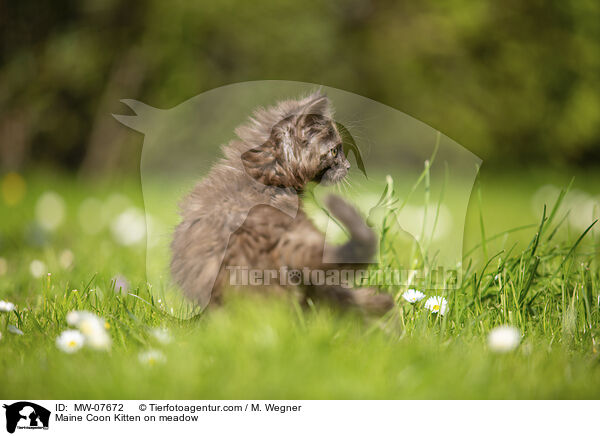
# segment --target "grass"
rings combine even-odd
[[[17,310],[0,314],[0,396],[4,398],[125,398],[255,398],[384,398],[600,398],[600,368],[598,359],[599,279],[594,228],[572,230],[562,205],[566,194],[535,216],[516,207],[528,202],[530,185],[522,179],[495,192],[490,179],[484,179],[480,194],[473,196],[466,240],[474,241],[471,252],[463,261],[464,279],[459,289],[443,293],[449,303],[445,316],[432,315],[419,302],[415,308],[399,299],[398,309],[384,318],[373,319],[319,305],[303,309],[286,299],[251,296],[232,296],[224,307],[191,320],[181,320],[170,315],[169,304],[160,291],[144,282],[144,244],[125,246],[115,243],[107,227],[92,236],[80,231],[80,204],[90,196],[102,199],[106,205],[124,200],[108,195],[114,191],[126,196],[132,205],[142,207],[138,186],[131,180],[74,183],[72,177],[43,174],[26,175],[27,195],[16,205],[3,207],[0,247],[7,267],[0,279],[0,299],[14,302]],[[113,343],[109,352],[85,348],[71,355],[58,350],[54,339],[68,327],[65,314],[73,310],[89,310],[106,319]],[[59,193],[65,201],[65,220],[55,231],[42,231],[36,221],[36,201],[48,188]],[[521,345],[511,353],[493,354],[486,343],[488,331],[501,324],[515,325],[522,333]],[[150,366],[138,360],[139,353],[151,348],[161,350],[167,361]],[[29,270],[31,259],[41,259],[52,274],[33,279]],[[169,329],[173,340],[166,345],[156,341],[150,331],[157,326]],[[129,292],[115,292],[111,280],[119,273],[129,280]],[[59,259],[67,248],[75,255],[71,266]],[[495,234],[499,225],[505,229],[527,225],[523,230]],[[493,210],[503,203],[505,215],[492,220]],[[9,325],[16,326],[24,335],[9,333]],[[384,291],[398,293],[403,289],[391,286]]]

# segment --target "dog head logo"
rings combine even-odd
[[[6,417],[6,430],[10,433],[14,433],[16,429],[48,429],[51,412],[45,408],[34,403],[23,401],[21,402],[17,402],[10,405],[4,405]]]
[[[385,232],[387,239],[381,244],[393,241],[401,250],[392,261],[382,258],[386,252],[381,246],[378,262],[398,269],[454,272],[454,285],[460,284],[459,270],[462,260],[463,234],[469,200],[481,159],[434,129],[398,110],[366,98],[334,88],[320,87],[336,111],[330,115],[344,138],[344,154],[350,160],[351,168],[346,179],[350,184],[350,200],[380,235]],[[221,146],[239,138],[239,126],[248,126],[248,119],[261,112],[256,108],[271,108],[280,101],[311,95],[315,89],[315,84],[281,81],[257,81],[230,85],[203,93],[171,109],[158,109],[134,100],[122,100],[136,115],[113,115],[121,123],[144,134],[140,168],[147,223],[147,245],[146,268],[147,280],[155,288],[165,288],[170,284],[169,263],[172,230],[179,221],[177,204],[222,156]],[[339,241],[344,235],[343,231],[319,205],[329,190],[349,188],[345,182],[332,186],[317,185],[311,192],[316,207],[308,211],[329,240]],[[293,207],[270,204],[294,218],[300,205],[299,201]],[[247,150],[261,146],[260,139],[267,141],[271,131],[264,131]],[[169,183],[169,199],[155,194],[165,187],[165,182]],[[283,120],[273,118],[273,128]],[[244,150],[238,150],[241,159]]]

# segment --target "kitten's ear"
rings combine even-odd
[[[297,125],[299,129],[311,128],[312,126],[319,125],[332,118],[332,112],[329,99],[326,96],[319,94],[300,108],[300,114]]]
[[[329,117],[331,111],[330,106],[330,102],[327,96],[319,94],[308,102],[302,109],[302,115],[319,115]]]

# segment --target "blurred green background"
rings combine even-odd
[[[444,1],[399,2],[379,0],[321,1],[172,1],[58,0],[50,2],[0,1],[0,165],[2,170],[20,170],[43,165],[91,174],[122,168],[137,168],[142,139],[117,123],[109,114],[127,112],[118,99],[135,98],[159,108],[169,108],[209,89],[240,81],[280,79],[308,82],[339,88],[375,99],[420,119],[480,156],[488,167],[547,165],[556,167],[593,165],[600,162],[600,3],[594,0],[560,1]],[[126,142],[140,145],[126,148]]]
[[[0,315],[0,391],[3,397],[94,398],[182,397],[187,398],[597,398],[600,376],[598,357],[600,302],[600,229],[588,227],[600,216],[600,8],[599,0],[470,2],[464,0],[405,2],[386,0],[216,1],[0,0],[0,299],[14,303],[16,310]],[[466,218],[449,210],[447,222],[464,223],[464,235],[447,231],[452,237],[463,238],[463,287],[449,294],[449,315],[440,318],[401,302],[398,307],[401,324],[370,324],[320,308],[297,312],[292,305],[232,303],[227,310],[210,313],[194,329],[167,316],[186,313],[170,297],[180,295],[168,280],[147,282],[146,255],[154,247],[147,235],[170,224],[171,205],[185,193],[171,176],[150,190],[139,183],[143,136],[123,126],[110,115],[131,113],[119,100],[136,99],[158,108],[171,108],[206,91],[233,83],[271,79],[314,83],[368,97],[416,118],[434,128],[479,156],[484,161],[469,202]],[[55,344],[70,310],[90,310],[105,319],[115,348],[109,354],[87,350],[66,356]],[[525,336],[514,354],[495,359],[484,345],[488,331],[502,323],[515,324]],[[407,204],[414,222],[425,225],[441,190],[423,182]],[[391,141],[382,146],[400,199],[407,202],[416,179],[394,160]],[[150,347],[161,347],[165,363],[151,369],[140,357]],[[169,328],[175,339],[172,345],[157,345],[149,334],[155,326]],[[444,198],[463,201],[465,192],[449,182]],[[347,194],[362,207],[372,206],[359,195],[361,177]],[[547,205],[546,218],[560,198],[552,228],[539,227]],[[385,177],[389,168],[369,168],[369,173]],[[380,198],[381,190],[372,188],[363,198]],[[171,231],[164,231],[162,243],[170,242]],[[560,191],[575,178],[568,195]],[[404,215],[398,224],[411,224]]]

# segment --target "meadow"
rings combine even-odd
[[[138,180],[124,175],[93,181],[47,171],[4,176],[0,236],[0,300],[5,301],[0,317],[0,397],[5,398],[59,399],[183,399],[224,398],[281,399],[555,399],[600,398],[600,373],[598,346],[600,311],[597,230],[593,224],[598,214],[598,177],[593,173],[574,173],[543,170],[509,173],[482,172],[471,197],[465,228],[461,287],[443,291],[421,290],[429,297],[437,294],[448,302],[442,315],[426,308],[426,298],[413,304],[402,297],[407,287],[390,287],[381,290],[395,294],[398,307],[380,319],[317,304],[302,307],[290,299],[235,295],[219,309],[186,319],[156,284],[146,282],[144,205]],[[81,317],[89,316],[87,327],[104,331],[96,348],[91,341],[80,347],[81,335],[56,341],[66,329],[87,334]],[[506,324],[519,330],[517,341],[502,349],[489,338],[491,330]],[[396,188],[405,183],[395,179]]]

